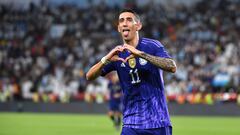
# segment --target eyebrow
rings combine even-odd
[[[135,19],[132,17],[126,17],[126,20],[132,19],[133,20]],[[119,21],[123,20],[125,18],[123,17],[118,19],[120,20]]]

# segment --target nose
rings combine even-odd
[[[127,26],[127,21],[125,21],[127,20],[123,21],[123,26]]]

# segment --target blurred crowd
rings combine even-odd
[[[104,78],[99,78],[95,81],[89,82],[85,79],[85,74],[91,66],[97,62],[116,45],[121,44],[121,40],[116,30],[118,13],[123,8],[117,5],[115,6],[109,6],[103,1],[100,5],[91,5],[82,9],[73,5],[49,6],[46,2],[39,5],[31,4],[29,10],[16,10],[11,8],[11,6],[1,5],[0,12],[0,102],[13,101],[55,102],[85,101],[102,103],[108,99],[108,91],[107,89],[108,79]],[[202,0],[190,6],[180,5],[163,6],[152,1],[144,5],[138,6],[134,1],[126,2],[124,6],[135,10],[139,13],[143,23],[143,28],[141,32],[141,36],[157,39],[163,43],[169,52],[177,62],[178,69],[175,74],[165,74],[165,88],[168,100],[180,103],[204,103],[223,102],[228,101],[233,102],[240,101],[240,19],[240,2],[237,0],[216,0],[208,1]]]

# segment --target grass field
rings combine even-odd
[[[106,115],[91,115],[69,114],[49,114],[27,113],[0,113],[0,135],[119,135],[120,133],[115,130],[111,122]],[[180,117],[171,117],[173,125],[173,135],[240,135],[240,117]]]

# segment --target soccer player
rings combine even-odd
[[[117,75],[114,71],[114,73],[112,73],[109,79],[109,82],[108,87],[110,91],[109,102],[109,108],[108,115],[113,122],[115,127],[116,127],[117,131],[118,130],[120,129],[121,119],[121,99],[122,93],[119,80]]]
[[[159,41],[147,38],[139,37],[139,31],[142,27],[140,17],[132,10],[127,9],[120,12],[118,19],[118,32],[120,33],[123,40],[123,45],[116,46],[87,72],[86,77],[88,80],[92,80],[100,76],[104,76],[108,73],[115,70],[117,71],[123,93],[123,125],[121,135],[172,135],[172,129],[166,99],[164,93],[163,71],[167,71],[173,73],[176,71],[176,65],[174,61]]]

